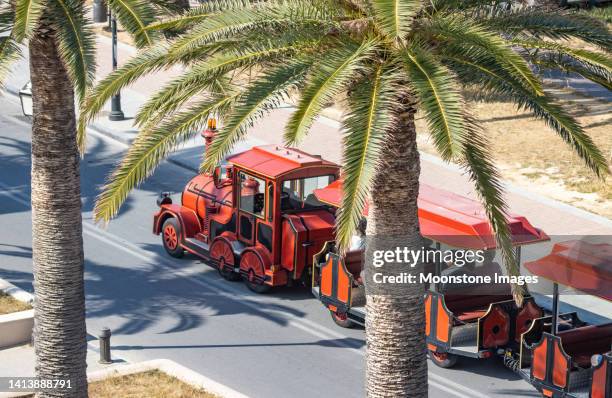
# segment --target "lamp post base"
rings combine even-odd
[[[109,120],[114,121],[120,121],[125,119],[124,113],[123,112],[121,108],[121,98],[119,93],[112,97],[111,102],[111,112],[109,116]]]
[[[125,119],[125,116],[123,112],[121,111],[112,111],[109,116],[109,120],[112,121],[121,121]]]

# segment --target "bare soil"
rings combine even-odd
[[[472,113],[477,116],[485,128],[492,145],[492,153],[505,179],[544,195],[607,217],[612,219],[612,178],[605,181],[598,179],[594,175],[562,140],[543,122],[534,119],[529,112],[518,110],[513,104],[501,101],[489,103],[473,101],[467,103]],[[566,88],[551,88],[555,95],[567,102],[566,108],[575,116],[610,162],[612,162],[612,105],[595,99],[582,96]],[[421,117],[417,122],[420,149],[431,154],[437,153],[427,134],[426,122]]]

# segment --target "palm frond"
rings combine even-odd
[[[0,5],[0,33],[3,33],[11,31],[13,26],[15,15],[14,11],[12,9],[9,5],[3,5],[5,6]]]
[[[15,16],[12,34],[13,38],[18,42],[31,37],[45,8],[46,4],[46,0],[15,0]]]
[[[136,119],[138,124],[154,122],[158,118],[154,116],[174,111],[196,94],[210,88],[210,84],[215,84],[220,77],[235,70],[275,60],[280,60],[284,57],[296,53],[302,48],[310,46],[310,41],[300,41],[293,43],[285,41],[273,42],[267,41],[262,44],[248,44],[237,49],[214,55],[208,60],[195,65],[192,69],[168,84],[156,93],[140,110]]]
[[[100,82],[95,87],[87,96],[81,105],[81,112],[79,117],[77,133],[77,138],[82,154],[85,146],[85,139],[86,127],[96,116],[100,112],[107,101],[120,90],[146,74],[153,73],[168,65],[168,61],[166,55],[167,51],[164,45],[160,45],[143,53],[127,62],[127,63],[108,75]]]
[[[588,65],[599,70],[602,74],[606,75],[608,81],[612,80],[612,60],[608,55],[584,49],[577,49],[548,41],[540,40],[525,40],[513,39],[511,43],[527,49],[536,50],[548,50],[554,54],[557,58],[570,57],[574,59],[578,62],[584,65]],[[542,51],[534,51],[536,57],[542,57]]]
[[[612,38],[608,26],[603,22],[589,16],[558,10],[551,12],[547,10],[539,10],[532,8],[522,10],[498,13],[490,18],[484,18],[479,21],[490,30],[513,36],[526,35],[537,38],[547,37],[555,40],[577,38],[585,42],[594,44],[608,50],[612,49]]]
[[[349,247],[353,233],[361,218],[372,183],[373,178],[381,160],[381,154],[388,131],[397,127],[397,116],[394,110],[403,91],[395,72],[390,66],[379,65],[374,68],[373,73],[368,75],[356,87],[349,99],[350,112],[343,122],[343,198],[336,221],[336,239],[338,248],[341,252]]]
[[[259,119],[269,111],[279,106],[283,100],[287,100],[289,96],[289,90],[299,83],[314,61],[311,57],[301,61],[293,62],[288,65],[283,65],[268,72],[258,79],[246,90],[246,94],[239,99],[231,111],[224,120],[224,126],[217,134],[211,146],[207,151],[207,155],[200,171],[209,171],[225,157],[233,147],[246,133],[248,129]]]
[[[95,69],[96,65],[95,58],[95,43],[94,34],[90,24],[84,17],[84,6],[81,1],[73,0],[50,0],[49,7],[54,19],[54,23],[57,29],[57,36],[59,52],[75,87],[77,98],[81,101],[85,96],[86,90],[93,82],[95,78]]]
[[[359,45],[349,42],[326,53],[317,66],[312,70],[305,87],[301,92],[301,96],[296,110],[292,115],[286,127],[284,140],[289,145],[297,144],[308,132],[315,118],[341,91],[346,89],[348,84],[364,69],[366,61],[370,59],[377,49],[375,41],[365,41]]]
[[[543,91],[540,80],[536,77],[525,60],[516,52],[500,37],[484,27],[470,20],[459,15],[454,14],[449,16],[438,16],[432,19],[430,25],[420,34],[435,36],[438,42],[443,41],[448,41],[452,43],[459,43],[464,46],[477,46],[484,49],[496,58],[497,62],[505,68],[509,74],[514,76],[526,86],[539,95],[543,94]]]
[[[607,89],[612,91],[612,83],[609,72],[598,68],[594,68],[589,64],[577,63],[570,59],[560,59],[552,54],[546,56],[539,55],[537,58],[532,59],[533,63],[543,70],[553,70],[563,72],[568,75],[575,74],[580,75],[594,83],[598,84]]]
[[[416,14],[422,2],[418,0],[371,0],[371,4],[374,18],[380,28],[387,36],[393,40],[400,40],[406,37],[412,29],[412,17]]]
[[[155,21],[155,11],[150,2],[143,0],[108,0],[109,7],[116,16],[122,27],[128,31],[134,39],[135,44],[139,47],[150,47],[155,43],[156,37],[154,33],[146,30],[146,27]]]
[[[10,75],[11,71],[11,64],[20,58],[22,54],[21,52],[21,48],[17,42],[13,38],[9,36],[0,36],[0,89],[4,86],[5,79]]]
[[[463,117],[463,101],[457,85],[451,71],[425,51],[417,46],[405,50],[403,56],[404,64],[409,77],[409,83],[419,101],[419,107],[423,110],[428,126],[429,132],[433,139],[434,145],[444,160],[450,161],[457,157],[461,152],[466,139],[467,132]]]
[[[446,50],[447,58],[462,66],[454,69],[466,83],[476,84],[482,89],[508,96],[521,108],[530,110],[537,119],[541,119],[567,143],[583,160],[588,167],[601,177],[609,173],[607,162],[605,157],[577,121],[570,115],[548,95],[538,96],[526,89],[511,76],[507,74],[503,68],[495,66],[495,62],[484,53],[477,55],[473,52],[468,51],[452,54],[450,46]]]
[[[179,16],[174,17],[148,25],[145,29],[162,31],[169,30],[179,30],[188,28],[205,19],[220,12],[235,9],[240,9],[253,7],[254,4],[248,0],[218,0],[216,1],[207,1],[199,6],[189,10]]]
[[[333,20],[334,14],[330,15],[326,12],[326,8],[317,6],[317,2],[299,1],[286,2],[282,1],[278,2],[262,3],[262,6],[227,10],[216,14],[195,25],[189,32],[183,35],[174,42],[169,50],[171,54],[179,53],[223,39],[236,37],[255,30],[261,32],[280,30],[284,30],[290,27],[300,27],[317,26],[323,29],[337,28],[339,24]]]
[[[509,275],[514,276],[520,276],[520,268],[513,247],[512,236],[507,221],[507,207],[503,198],[503,185],[499,174],[491,158],[488,150],[489,146],[480,128],[469,115],[464,115],[469,132],[469,142],[465,145],[462,163],[475,187],[477,193],[481,200],[497,242],[497,247],[501,253],[504,265]],[[514,299],[520,304],[525,292],[523,286],[512,284]]]
[[[161,161],[178,145],[194,135],[206,122],[210,115],[214,114],[218,108],[234,100],[237,94],[233,94],[229,96],[217,96],[205,99],[184,112],[173,117],[151,130],[147,131],[141,131],[121,163],[112,173],[97,200],[94,209],[94,218],[96,222],[101,221],[107,222],[117,214],[121,206],[131,191],[152,174]]]

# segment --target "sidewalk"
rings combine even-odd
[[[35,377],[35,362],[34,347],[28,344],[0,350],[0,363],[10,365],[0,367],[0,377]],[[96,371],[104,369],[124,361],[113,358],[113,364],[105,365],[98,363],[99,353],[92,348],[88,348],[87,355],[87,368],[88,372]],[[0,398],[10,397],[15,394],[0,391]]]

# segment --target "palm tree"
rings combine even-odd
[[[16,0],[0,5],[0,83],[10,71],[10,64],[22,55],[21,42],[29,41],[29,55],[34,111],[32,129],[32,159],[31,184],[34,288],[36,297],[35,310],[34,344],[36,356],[36,376],[45,379],[70,379],[73,388],[60,396],[87,397],[86,362],[86,334],[83,269],[84,265],[79,168],[75,112],[75,96],[81,100],[95,77],[95,41],[83,1],[73,0]],[[145,32],[144,27],[155,20],[156,9],[143,0],[111,1],[110,5],[114,13],[140,46],[151,45],[154,39],[153,32]],[[38,396],[58,396],[48,392]]]
[[[506,223],[501,181],[489,155],[487,140],[477,120],[469,113],[462,95],[467,86],[486,94],[502,95],[529,110],[568,143],[598,177],[609,173],[605,159],[582,128],[542,87],[541,79],[531,70],[535,66],[572,71],[609,88],[612,69],[610,60],[611,36],[606,26],[592,19],[559,10],[543,10],[489,0],[456,1],[452,0],[322,0],[248,1],[212,1],[179,17],[149,26],[148,30],[185,29],[183,34],[136,57],[99,84],[85,100],[80,132],[117,90],[148,73],[179,63],[190,66],[185,73],[163,87],[142,106],[136,118],[141,132],[99,196],[95,209],[95,219],[109,222],[132,189],[145,179],[171,150],[194,134],[211,115],[220,114],[224,122],[201,167],[207,172],[225,156],[255,121],[298,92],[297,108],[286,127],[284,139],[287,145],[298,145],[324,107],[341,100],[348,110],[343,123],[343,164],[344,196],[337,222],[337,239],[340,247],[346,247],[368,199],[370,204],[368,235],[376,238],[368,246],[376,248],[391,236],[420,248],[417,201],[420,164],[416,141],[415,114],[422,111],[435,146],[444,160],[461,163],[470,175],[483,202],[510,273],[518,273]],[[366,337],[367,341],[366,390],[369,396],[427,396],[427,378],[423,332],[423,294],[421,286],[387,295],[367,291]],[[568,38],[594,46],[595,50],[576,48]],[[245,85],[236,83],[249,70],[255,76]],[[515,289],[518,299],[523,292]]]

